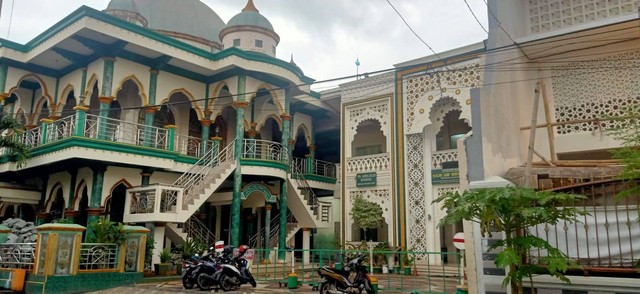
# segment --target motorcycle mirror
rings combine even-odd
[[[196,252],[195,257],[199,257],[199,254],[197,253]]]

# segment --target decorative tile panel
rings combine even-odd
[[[640,3],[638,0],[528,0],[529,28],[532,34],[538,33],[547,32],[613,17],[637,13]]]
[[[626,105],[640,102],[640,76],[637,71],[640,66],[640,51],[625,53],[585,62],[576,62],[554,68],[553,73],[553,94],[556,122],[562,122],[580,120],[590,120],[610,117],[621,116]],[[578,133],[585,133],[599,131],[609,128],[619,127],[624,121],[591,121],[572,124],[557,126],[556,131],[559,135]]]
[[[408,225],[407,223],[409,237],[408,243],[408,247],[416,251],[427,252],[427,247],[426,230],[427,226],[426,207],[427,201],[425,191],[424,154],[424,142],[423,133],[407,135],[407,185],[408,201],[406,204]]]

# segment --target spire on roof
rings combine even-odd
[[[290,63],[294,65],[298,65],[294,62],[293,55],[294,54],[291,54],[291,58]]]
[[[242,10],[242,12],[249,11],[255,12],[258,13],[259,11],[255,6],[253,2],[253,0],[248,0],[248,2],[246,6]]]

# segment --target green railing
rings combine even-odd
[[[314,287],[323,282],[318,273],[318,269],[324,266],[336,267],[340,268],[358,255],[363,253],[366,257],[365,263],[369,269],[374,271],[372,275],[378,280],[378,286],[381,292],[439,293],[456,293],[456,286],[461,283],[462,271],[460,260],[460,254],[456,252],[377,251],[359,250],[301,250],[297,249],[287,251],[287,261],[274,260],[278,255],[277,250],[259,249],[254,249],[253,263],[250,270],[258,282],[285,285],[288,275],[293,272],[298,276],[298,285]],[[373,256],[373,266],[369,262],[370,256]],[[266,256],[270,256],[270,261],[262,258]],[[384,264],[387,270],[382,269]]]

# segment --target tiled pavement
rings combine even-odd
[[[190,291],[183,288],[181,282],[177,281],[173,281],[171,282],[166,282],[155,284],[140,284],[133,286],[120,287],[96,292],[92,292],[95,294],[122,294],[126,293],[137,294],[169,294],[192,293],[206,293],[201,291],[196,287]],[[243,285],[238,291],[226,292],[229,293],[297,293],[304,294],[319,293],[316,291],[312,291],[311,287],[305,285],[298,289],[292,290],[285,288],[279,288],[277,284],[258,284],[257,288],[253,288],[249,285]],[[215,290],[210,291],[215,293]],[[224,292],[220,291],[218,292],[222,293]]]

